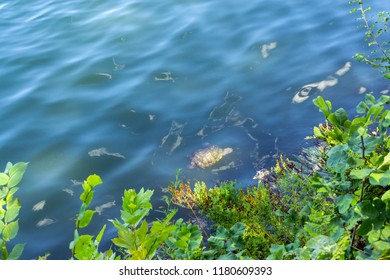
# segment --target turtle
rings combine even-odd
[[[203,169],[211,166],[215,164],[222,159],[225,155],[230,154],[233,150],[233,149],[229,147],[225,148],[221,148],[215,145],[211,145],[209,146],[199,150],[192,155],[191,160],[191,164],[190,162],[189,168],[193,168],[197,166]]]

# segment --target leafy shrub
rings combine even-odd
[[[351,10],[351,13],[358,12],[362,15],[359,19],[364,23],[360,27],[366,29],[365,35],[365,39],[368,43],[368,46],[373,48],[370,54],[366,55],[361,53],[356,54],[355,57],[359,62],[364,62],[369,65],[370,65],[375,69],[380,69],[383,74],[385,78],[390,79],[390,42],[387,36],[390,30],[389,27],[390,12],[386,11],[382,11],[377,14],[376,20],[370,20],[367,15],[371,8],[371,7],[365,8],[363,1],[359,0],[353,0],[349,3],[358,6]]]
[[[7,259],[9,260],[18,259],[21,255],[24,249],[24,244],[18,244],[14,245],[10,253],[6,244],[16,237],[19,229],[19,222],[18,217],[21,206],[19,199],[14,197],[14,195],[18,189],[17,185],[19,184],[22,179],[28,164],[28,163],[21,162],[14,164],[8,162],[4,171],[5,172],[0,173],[0,243],[1,257],[3,260]]]
[[[316,190],[315,197],[324,197],[332,203],[325,208],[316,208],[307,203],[306,219],[301,230],[294,230],[296,237],[295,242],[272,246],[270,259],[378,259],[390,259],[390,192],[389,188],[390,178],[390,156],[389,152],[390,140],[387,134],[387,130],[390,125],[390,115],[389,110],[385,110],[385,105],[390,103],[390,97],[383,95],[377,99],[372,94],[367,94],[364,101],[359,103],[356,109],[357,116],[353,119],[349,119],[345,110],[341,108],[333,112],[331,103],[318,96],[313,102],[325,116],[327,123],[314,128],[314,136],[322,141],[328,148],[325,158],[325,174],[315,173],[309,179],[311,187]]]

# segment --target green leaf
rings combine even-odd
[[[373,105],[377,102],[376,101],[375,97],[371,94],[366,94],[365,97],[365,102],[369,105]]]
[[[384,201],[385,202],[390,201],[390,190],[387,191],[383,194],[381,198],[383,202]]]
[[[286,253],[286,249],[284,245],[280,245],[272,244],[270,249],[271,255],[267,257],[267,260],[283,260]]]
[[[383,157],[383,162],[378,166],[378,170],[379,169],[385,170],[387,168],[388,170],[390,163],[390,153],[387,153],[386,156]]]
[[[370,201],[365,200],[359,203],[361,212],[363,215],[373,219],[377,217],[378,215],[378,213],[376,209],[372,204]]]
[[[98,244],[100,243],[103,236],[104,232],[106,228],[106,223],[100,231],[96,238],[96,240]]]
[[[84,191],[80,196],[80,200],[87,206],[89,206],[92,201],[94,196],[94,193],[91,188],[90,191]],[[86,187],[87,189],[89,188],[87,187]]]
[[[16,260],[20,258],[20,257],[23,252],[25,244],[16,244],[13,248],[9,255],[7,259],[10,260]]]
[[[349,166],[347,162],[349,158],[348,151],[348,146],[346,145],[340,145],[333,147],[328,153],[327,165],[329,168],[333,168],[336,173],[343,173],[347,170]]]
[[[23,177],[23,173],[18,172],[20,173],[16,173],[10,177],[10,178],[7,185],[9,188],[13,188],[14,187],[18,184],[19,184]]]
[[[24,174],[26,169],[28,165],[28,163],[23,162],[19,162],[12,166],[9,170],[9,176],[11,177],[17,174],[21,174],[22,175]]]
[[[390,242],[381,240],[379,240],[372,243],[372,244],[375,250],[381,251],[388,250],[390,249]]]
[[[314,127],[313,132],[314,136],[320,139],[324,137],[323,133],[322,132],[319,128],[320,127]]]
[[[100,177],[101,176],[99,176],[95,174],[88,176],[87,181],[88,184],[93,188],[97,186],[98,185],[103,183]]]
[[[390,73],[386,73],[384,76],[385,78],[390,79]]]
[[[8,181],[9,181],[9,177],[8,175],[4,173],[0,173],[0,186],[7,185]]]
[[[16,237],[17,234],[19,229],[18,220],[17,220],[5,225],[2,232],[3,238],[7,242]]]
[[[335,203],[338,208],[340,214],[344,214],[347,212],[354,197],[354,195],[350,194],[346,194],[340,196],[335,199]]]
[[[8,187],[1,187],[0,190],[0,199],[2,199],[6,197],[8,193]]]
[[[29,163],[20,162],[10,167],[9,172],[10,179],[9,180],[7,184],[9,188],[12,188],[18,184],[19,184],[22,179],[28,164]]]
[[[352,179],[361,179],[365,178],[369,176],[372,170],[373,169],[368,168],[364,168],[362,169],[353,169],[350,173],[350,175]]]
[[[341,108],[339,109],[337,109],[334,113],[335,116],[339,124],[344,126],[345,122],[348,120],[348,116],[346,111],[344,110],[346,109]]]
[[[388,186],[390,183],[390,170],[387,171],[383,173],[376,172],[372,172],[370,175],[369,180],[372,185]]]
[[[95,212],[94,210],[86,210],[80,219],[78,219],[79,223],[78,224],[79,228],[83,228],[89,225],[90,221],[91,221],[93,216]]]
[[[368,105],[364,102],[360,102],[357,106],[356,109],[357,113],[362,114],[363,114],[367,113],[369,109]]]
[[[19,199],[14,198],[9,201],[7,201],[7,210],[5,214],[5,222],[8,223],[14,220],[18,215],[21,207]]]
[[[74,252],[75,250],[75,257],[80,260],[92,260],[98,253],[96,249],[92,240],[93,236],[89,235],[81,235],[75,245]]]
[[[238,222],[232,226],[230,230],[230,232],[234,235],[239,236],[243,236],[246,228],[246,225],[245,224],[241,222]]]
[[[336,247],[336,245],[335,241],[331,238],[327,236],[321,235],[314,237],[307,241],[306,246],[308,248],[313,250],[313,255],[314,259],[316,259],[321,256],[330,254]]]
[[[319,96],[313,100],[314,105],[318,107],[320,110],[327,118],[330,113],[331,113],[332,109],[332,105],[330,101],[326,101],[320,96]]]
[[[367,233],[371,231],[373,227],[371,219],[366,219],[368,220],[363,221],[361,225],[360,225],[358,229],[357,234],[361,236],[367,235]]]

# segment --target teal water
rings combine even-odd
[[[50,252],[53,259],[66,259],[71,256],[67,246],[73,237],[74,218],[79,208],[80,183],[90,174],[100,174],[105,184],[97,189],[92,207],[97,207],[98,213],[88,232],[94,235],[108,219],[118,217],[124,188],[154,188],[154,210],[164,207],[163,190],[174,177],[177,169],[182,169],[181,178],[188,181],[203,180],[212,185],[222,180],[236,180],[244,186],[256,183],[252,178],[258,168],[271,166],[278,154],[296,153],[307,144],[303,137],[311,134],[312,127],[323,120],[311,100],[320,94],[332,101],[335,107],[342,106],[351,112],[365,92],[386,92],[390,85],[368,66],[355,62],[352,57],[357,51],[368,51],[363,41],[364,31],[357,28],[356,14],[350,15],[348,1],[310,0],[197,1],[193,0],[137,1],[79,1],[39,0],[32,3],[28,1],[0,1],[0,120],[0,165],[5,167],[6,162],[29,161],[29,166],[18,192],[22,205],[19,236],[15,242],[27,243],[22,258],[31,259]],[[233,148],[233,153],[229,154],[217,165],[208,169],[188,169],[190,155],[207,143]],[[114,237],[114,230],[109,227],[104,242]],[[376,5],[380,9],[390,9],[386,0]]]

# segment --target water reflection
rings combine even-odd
[[[301,103],[308,99],[311,96],[315,94],[323,92],[327,87],[332,87],[338,84],[338,77],[345,75],[350,69],[351,67],[351,62],[346,62],[344,66],[335,72],[335,76],[330,75],[325,79],[319,82],[317,82],[305,85],[296,93],[292,100],[292,103]]]

